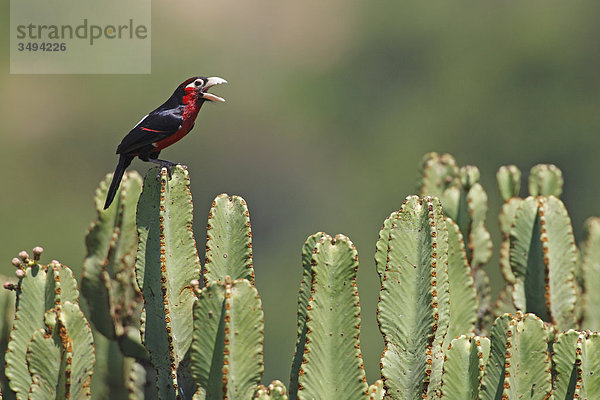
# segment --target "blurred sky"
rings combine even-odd
[[[249,205],[253,231],[256,280],[265,310],[265,383],[277,378],[287,382],[295,344],[297,292],[301,276],[300,250],[305,237],[317,231],[348,234],[358,248],[360,260],[358,283],[362,306],[361,345],[369,382],[377,379],[382,345],[375,318],[379,285],[373,261],[376,240],[383,220],[414,192],[420,159],[428,151],[451,152],[460,165],[477,164],[490,199],[489,226],[498,249],[497,214],[501,205],[494,175],[501,164],[516,164],[526,173],[533,164],[552,161],[562,169],[565,179],[564,201],[570,212],[577,238],[586,217],[600,214],[598,171],[600,144],[600,2],[364,2],[343,0],[288,2],[226,0],[211,2],[181,0],[175,3],[154,1],[152,12],[152,75],[9,75],[8,1],[1,2],[0,21],[6,32],[0,39],[3,56],[0,66],[0,150],[5,172],[0,207],[2,226],[0,253],[4,274],[13,274],[10,260],[21,250],[40,245],[46,249],[43,261],[59,259],[79,273],[84,255],[84,234],[95,217],[93,194],[99,182],[118,162],[114,150],[121,139],[140,118],[163,102],[183,79],[196,75],[221,76],[231,83],[213,90],[228,101],[203,107],[193,132],[177,145],[160,153],[163,158],[187,164],[191,177],[195,211],[195,231],[199,252],[204,250],[206,216],[213,198],[221,192],[242,195]],[[501,283],[496,258],[487,267],[497,289]],[[144,173],[150,165],[135,160],[131,167]]]

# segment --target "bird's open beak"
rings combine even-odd
[[[215,95],[207,92],[210,88],[216,85],[225,84],[228,82],[226,80],[218,77],[209,77],[206,83],[202,89],[202,98],[206,100],[213,101],[225,102],[225,99]]]

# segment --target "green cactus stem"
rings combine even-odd
[[[480,400],[490,400],[503,398],[512,399],[518,399],[523,398],[544,400],[550,398],[552,389],[551,382],[551,364],[548,352],[548,333],[542,320],[533,314],[522,315],[519,311],[513,319],[508,313],[496,319],[492,328],[490,354],[484,370],[484,374],[481,385]]]
[[[518,197],[519,195],[521,183],[521,171],[514,165],[509,165],[507,166],[501,166],[498,171],[496,176],[501,197],[506,202],[510,199],[514,197]]]
[[[442,199],[444,193],[448,188],[458,186],[458,182],[459,168],[454,158],[449,154],[440,155],[434,152],[424,154],[421,164],[421,169],[418,184],[418,192],[425,196],[434,196]]]
[[[54,260],[48,266],[37,263],[42,249],[37,247],[32,260],[26,252],[21,252],[20,277],[16,288],[17,294],[15,318],[6,356],[6,374],[10,381],[10,387],[16,394],[17,399],[62,399],[71,398],[84,399],[90,397],[90,384],[94,363],[94,346],[90,327],[78,305],[79,291],[71,269]]]
[[[254,285],[254,273],[252,259],[252,239],[250,219],[247,205],[243,198],[236,196],[230,197],[226,194],[221,194],[214,199],[209,214],[207,228],[206,257],[203,275],[205,284],[215,281],[224,281],[225,276],[229,275],[233,279],[247,279]]]
[[[261,385],[259,389],[256,393],[254,397],[255,400],[288,400],[286,389],[284,384],[280,380],[275,380],[267,387]]]
[[[468,265],[464,242],[458,226],[450,218],[446,218],[445,222],[448,229],[448,272],[450,303],[449,316],[450,318],[448,332],[445,339],[445,343],[449,344],[452,339],[461,335],[465,335],[469,336],[474,333],[477,321],[478,301],[470,266]]]
[[[295,397],[297,391],[299,374],[304,356],[307,329],[306,324],[306,320],[309,300],[311,296],[312,276],[312,267],[311,262],[313,255],[313,251],[316,245],[321,238],[326,235],[324,232],[317,232],[306,239],[302,248],[302,261],[303,273],[298,296],[297,317],[297,333],[296,346],[290,376],[290,388],[294,388],[293,391]]]
[[[489,261],[492,251],[492,244],[490,235],[485,226],[485,221],[487,210],[487,194],[479,183],[480,175],[478,168],[470,165],[459,168],[451,155],[445,154],[441,156],[436,153],[429,153],[424,156],[422,164],[421,177],[418,184],[419,192],[422,196],[437,196],[443,205],[444,213],[458,224],[463,235],[466,247],[469,264],[475,269],[483,265]]]
[[[513,298],[515,307],[522,311],[534,313],[545,321],[554,323],[560,331],[575,327],[575,289],[574,276],[577,259],[576,250],[570,220],[563,203],[554,196],[547,197],[537,196],[524,199],[515,215],[515,221],[511,230],[511,239],[510,261],[515,280]]]
[[[7,348],[12,327],[14,318],[15,306],[15,294],[10,290],[0,290],[0,355],[5,355]],[[0,361],[0,392],[4,394],[4,398],[8,400],[16,398],[10,389],[8,380],[5,374],[5,363],[3,357]],[[0,275],[0,282],[8,282],[8,278]],[[19,272],[24,270],[18,269]]]
[[[378,323],[386,345],[381,361],[381,370],[387,395],[394,399],[419,399],[426,394],[428,398],[439,397],[440,393],[443,358],[442,345],[449,323],[448,264],[448,233],[440,203],[436,198],[409,196],[398,212],[394,213],[389,233],[388,253],[378,308]]]
[[[144,298],[141,333],[143,342],[148,350],[152,362],[157,372],[157,386],[160,398],[166,400],[178,397],[189,398],[195,391],[195,385],[189,369],[189,351],[192,335],[192,308],[196,298],[190,282],[199,279],[200,265],[192,229],[193,218],[189,176],[186,170],[180,166],[172,168],[172,176],[170,180],[166,168],[159,170],[155,168],[148,171],[139,201],[137,216],[137,225],[139,240],[136,267],[136,279]]]
[[[563,183],[564,183],[561,170],[554,165],[550,164],[538,164],[531,168],[529,176],[529,192],[531,196],[552,196],[559,197],[562,193]]]
[[[137,202],[141,192],[142,180],[137,172],[128,172],[124,176],[113,206],[104,211],[104,201],[113,174],[107,175],[96,192],[95,201],[98,218],[91,226],[86,237],[87,254],[83,264],[83,270],[81,279],[82,293],[87,300],[91,320],[97,330],[109,339],[117,341],[121,349],[125,355],[144,360],[148,359],[147,350],[142,346],[139,330],[139,324],[142,305],[142,296],[135,279],[135,262],[137,247],[136,212]]]
[[[223,281],[211,282],[200,291],[193,310],[194,322],[193,339],[191,349],[191,368],[194,380],[199,384],[194,398],[205,399],[251,399],[258,388],[264,370],[263,363],[264,318],[260,298],[257,291],[248,280],[240,279],[232,281],[227,275]]]
[[[385,391],[384,384],[383,380],[380,379],[375,381],[372,385],[369,385],[368,392],[368,399],[371,400],[383,400],[385,395]]]
[[[490,348],[490,342],[489,338],[476,336],[472,337],[462,335],[452,340],[445,354],[445,359],[442,378],[442,398],[454,400],[469,400],[477,398],[483,374],[483,370],[489,356]]]
[[[581,269],[583,288],[583,321],[582,326],[586,329],[596,331],[600,331],[600,314],[598,311],[598,306],[600,302],[600,218],[596,217],[592,217],[587,219],[584,225],[584,239],[582,247],[582,254]]]
[[[503,395],[509,398],[526,398],[544,400],[549,398],[552,389],[551,384],[550,357],[548,353],[548,344],[546,340],[547,334],[542,320],[532,314],[522,316],[518,313],[516,318],[511,320],[507,334],[506,355],[504,368],[505,376]]]
[[[516,214],[523,200],[516,197],[512,197],[503,204],[499,216],[499,225],[502,237],[502,241],[499,258],[501,272],[504,278],[509,284],[513,284],[516,280],[515,276],[511,268],[510,259],[510,233],[515,220]]]
[[[296,365],[298,359],[294,360],[293,371],[298,371],[297,386],[290,386],[290,399],[332,398],[357,399],[366,399],[368,386],[366,380],[359,343],[360,319],[360,309],[356,279],[356,274],[358,267],[358,255],[355,247],[347,237],[338,234],[334,239],[324,234],[314,246],[310,263],[311,267],[310,295],[305,312],[299,312],[299,323],[305,315],[305,327],[301,331],[305,333],[303,356],[300,367]],[[300,300],[299,307],[304,304]]]

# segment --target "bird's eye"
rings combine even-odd
[[[203,81],[199,79],[200,80],[196,80],[195,83],[196,86],[200,86],[203,85]]]

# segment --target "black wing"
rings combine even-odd
[[[123,139],[117,149],[116,154],[134,153],[144,147],[173,135],[178,131],[183,123],[182,111],[184,107],[177,107],[173,109],[160,109],[155,110],[142,119]]]

